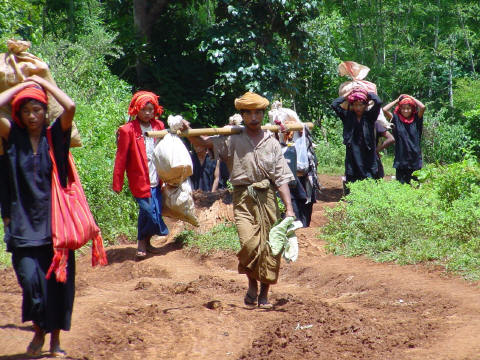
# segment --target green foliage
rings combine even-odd
[[[216,226],[204,234],[199,234],[192,230],[185,230],[176,236],[175,240],[183,244],[189,248],[198,248],[201,253],[207,253],[216,250],[231,250],[236,251],[240,250],[240,246],[236,226],[232,223],[223,223]]]
[[[400,263],[434,262],[443,265],[448,269],[461,272],[468,278],[476,279],[480,278],[480,207],[480,186],[471,183],[471,171],[467,170],[471,165],[465,164],[455,166],[448,170],[452,172],[459,167],[465,169],[458,176],[468,178],[459,184],[470,183],[469,192],[462,184],[463,196],[453,196],[449,207],[444,206],[447,200],[440,196],[446,184],[444,177],[431,178],[429,186],[423,185],[417,188],[394,181],[379,181],[367,180],[351,184],[351,191],[345,202],[328,211],[329,223],[322,230],[323,236],[328,242],[328,249],[337,254],[344,254],[348,256],[367,255],[378,261],[394,261]]]
[[[118,235],[124,234],[134,238],[136,229],[137,207],[126,185],[122,194],[117,195],[111,190],[113,166],[116,150],[116,128],[125,122],[128,105],[131,96],[130,86],[110,73],[105,60],[106,56],[116,56],[120,55],[118,47],[114,44],[115,36],[104,30],[100,22],[91,19],[87,34],[78,34],[77,41],[62,40],[56,41],[48,36],[39,44],[34,44],[33,50],[35,54],[48,62],[57,84],[76,102],[77,108],[75,120],[82,139],[83,147],[72,149],[76,164],[90,207],[106,241],[113,242]]]
[[[4,225],[0,226],[0,270],[2,267],[6,267],[11,265],[11,254],[6,252],[6,245],[4,241],[3,242],[4,235],[4,231],[3,226]]]
[[[437,195],[439,200],[443,207],[447,208],[452,206],[455,201],[470,197],[474,189],[480,186],[480,166],[477,159],[472,154],[467,154],[463,161],[444,166],[439,166],[429,165],[425,168],[415,172],[419,182],[423,184],[422,187],[432,190]]]
[[[425,115],[424,126],[422,137],[422,142],[423,158],[426,163],[439,163],[443,164],[458,161],[462,158],[465,149],[473,146],[474,142],[464,125],[451,122],[448,118],[448,110],[444,108],[436,113],[429,113]]]
[[[314,141],[317,146],[315,150],[318,162],[318,173],[337,174],[344,174],[345,148],[343,141],[342,132],[343,127],[342,122],[337,117],[329,116],[324,118],[323,118],[318,127],[313,130]]]
[[[455,106],[458,109],[463,113],[476,109],[480,109],[480,80],[476,79],[468,78],[461,78],[456,80],[455,92],[453,97]]]

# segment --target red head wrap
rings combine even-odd
[[[163,107],[159,105],[158,100],[158,96],[152,92],[144,91],[137,91],[133,96],[129,106],[128,113],[131,116],[136,116],[141,109],[149,103],[151,103],[154,107],[154,116],[163,114]]]
[[[409,124],[413,122],[414,118],[414,116],[417,110],[416,105],[417,105],[415,101],[409,96],[404,96],[399,102],[394,111],[402,122]],[[411,117],[407,118],[405,118],[401,113],[399,108],[403,105],[410,105],[412,109]]]
[[[352,104],[356,101],[360,101],[366,103],[367,103],[368,98],[368,94],[366,90],[362,88],[356,88],[348,95],[347,99],[350,104]]]
[[[13,99],[11,104],[12,106],[12,117],[14,121],[18,126],[23,128],[24,126],[18,114],[21,106],[27,99],[33,99],[38,101],[46,105],[48,104],[48,99],[47,95],[42,88],[37,85],[32,85],[25,88],[17,93]]]

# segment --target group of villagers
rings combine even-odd
[[[51,186],[52,164],[48,151],[52,145],[63,186],[67,185],[67,162],[75,104],[61,89],[39,77],[34,76],[0,94],[0,106],[11,104],[13,122],[0,118],[0,135],[7,151],[2,159],[1,186],[1,206],[7,250],[12,253],[12,264],[23,292],[22,321],[33,321],[34,337],[26,349],[29,356],[41,355],[46,334],[50,333],[50,355],[57,357],[67,356],[60,346],[60,331],[70,329],[75,287],[75,262],[73,250],[69,256],[66,283],[58,282],[53,275],[48,281],[45,276],[53,256],[51,233]],[[261,127],[269,101],[258,94],[248,92],[235,100],[235,107],[243,118],[244,131],[237,135],[227,136],[197,136],[188,138],[193,146],[213,150],[215,158],[223,161],[227,166],[233,191],[233,210],[241,247],[238,253],[238,271],[248,278],[248,287],[243,300],[246,305],[268,309],[274,307],[269,300],[269,287],[278,281],[281,253],[274,257],[268,243],[269,231],[279,218],[278,195],[285,206],[284,215],[288,217],[302,217],[305,201],[299,203],[290,190],[292,184],[306,182],[309,176],[299,180],[298,175],[293,173],[286,160],[283,147],[275,136]],[[122,188],[126,171],[130,190],[139,205],[137,258],[141,259],[160,250],[152,245],[151,240],[154,235],[168,235],[168,229],[162,218],[162,181],[158,177],[152,158],[157,138],[143,136],[147,131],[164,129],[164,123],[158,119],[163,111],[156,94],[146,91],[140,91],[133,95],[128,111],[131,120],[119,128],[117,135],[117,151],[113,175],[113,190],[118,193]],[[337,99],[331,105],[344,124],[343,136],[346,147],[345,171],[347,182],[378,177],[379,161],[375,124],[381,105],[380,99],[374,93],[367,93],[361,89],[355,89],[345,96]],[[387,117],[392,120],[395,140],[395,165],[399,181],[409,182],[413,171],[421,167],[420,140],[422,129],[423,104],[411,96],[403,95],[383,108]],[[63,112],[50,126],[47,121],[47,91],[63,108]],[[346,100],[350,103],[346,111],[339,105]],[[184,120],[183,130],[190,128],[190,124]],[[291,133],[284,136],[284,142],[289,141]],[[368,110],[367,105],[370,100],[375,104]],[[47,131],[51,136],[51,146],[47,140]],[[396,105],[393,115],[388,111]]]
[[[384,174],[381,159],[381,151],[395,142],[393,166],[396,170],[396,179],[402,183],[410,183],[414,179],[413,172],[422,168],[421,138],[423,129],[423,114],[426,106],[412,96],[403,94],[382,108],[382,101],[374,92],[367,92],[364,88],[358,87],[353,89],[346,94],[334,100],[331,107],[343,123],[343,142],[346,147],[345,166],[345,176],[347,184],[355,181],[369,178],[376,179],[383,178]],[[389,133],[378,120],[381,111],[391,123],[393,135]],[[341,105],[347,100],[349,106],[345,110]],[[379,143],[379,137],[384,137],[385,141]],[[389,110],[395,107],[393,113]],[[369,102],[374,102],[370,107]]]

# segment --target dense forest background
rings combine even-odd
[[[233,99],[247,90],[257,91],[272,100],[282,99],[285,106],[295,108],[303,121],[314,121],[317,125],[315,133],[320,164],[342,166],[344,149],[341,143],[341,126],[329,108],[331,101],[338,96],[338,86],[348,79],[337,76],[337,65],[344,60],[352,60],[371,67],[368,79],[377,84],[381,98],[387,103],[403,93],[410,93],[427,105],[423,146],[425,162],[448,163],[461,160],[465,153],[479,152],[480,135],[480,2],[471,0],[350,0],[315,1],[278,0],[0,0],[0,51],[6,51],[6,39],[19,38],[33,42],[31,52],[48,62],[57,82],[78,104],[76,120],[84,142],[84,148],[73,150],[92,209],[108,240],[120,234],[132,234],[135,228],[136,208],[127,190],[118,197],[110,190],[111,174],[115,152],[115,129],[125,121],[127,107],[132,91],[145,88],[159,94],[167,115],[181,113],[197,126],[223,126],[234,110]]]

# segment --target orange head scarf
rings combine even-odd
[[[247,92],[239,98],[235,99],[234,103],[237,110],[255,110],[259,109],[263,110],[266,109],[270,102],[265,98],[255,93],[251,92]]]
[[[45,105],[49,104],[48,103],[48,99],[47,95],[43,89],[37,85],[32,85],[23,89],[16,94],[13,99],[11,104],[12,106],[12,118],[19,127],[24,128],[24,126],[18,114],[22,105],[24,104],[26,100],[32,99],[40,102]]]
[[[144,91],[137,91],[133,96],[129,106],[128,113],[132,117],[137,115],[140,110],[150,102],[154,107],[154,116],[160,116],[163,112],[163,107],[159,105],[158,100],[158,96],[152,92]]]
[[[399,102],[394,111],[394,112],[399,118],[403,123],[410,124],[414,121],[414,116],[417,110],[416,103],[410,96],[404,96]],[[410,118],[405,118],[401,113],[399,108],[403,105],[410,105],[412,109],[412,112]]]

